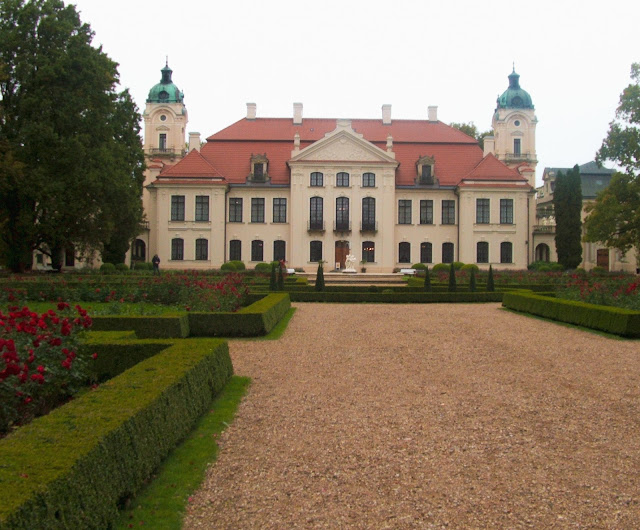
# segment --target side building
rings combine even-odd
[[[200,142],[199,133],[186,134],[187,115],[182,92],[174,85],[170,68],[163,68],[161,82],[151,89],[144,114],[147,170],[143,200],[149,225],[134,244],[132,258],[147,260],[157,252],[164,268],[214,268],[229,260],[243,260],[250,268],[259,262],[283,259],[292,267],[313,271],[321,259],[339,270],[350,252],[372,272],[387,272],[419,262],[429,264],[458,261],[506,269],[523,269],[533,260],[531,236],[535,220],[535,115],[530,96],[520,88],[517,73],[509,75],[510,85],[498,101],[493,120],[495,134],[481,150],[476,140],[437,120],[437,107],[429,107],[424,119],[393,120],[390,105],[383,105],[381,118],[348,120],[303,118],[303,104],[294,102],[292,118],[258,118],[256,104],[248,103],[245,117]]]

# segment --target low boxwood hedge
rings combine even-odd
[[[214,339],[188,339],[178,341],[163,352],[142,362],[92,391],[23,427],[0,441],[0,529],[64,528],[109,528],[117,515],[118,505],[137,492],[164,458],[190,430],[231,376],[233,371],[226,342]]]
[[[255,336],[266,335],[284,316],[290,308],[291,302],[289,294],[280,292],[266,295],[260,295],[260,298],[250,305],[241,309],[235,313],[210,313],[190,312],[188,316],[189,320],[190,332],[192,336]]]
[[[320,302],[343,303],[464,303],[487,302],[501,302],[503,293],[498,292],[419,292],[324,292],[289,292],[292,302]]]
[[[596,305],[577,301],[573,301],[547,297],[536,294],[514,293],[504,293],[503,306],[513,310],[520,311],[555,320],[628,337],[640,337],[640,311],[635,311],[619,308]]]
[[[153,315],[129,316],[123,316],[119,315],[109,316],[97,316],[93,317],[92,330],[99,331],[133,330],[138,338],[184,338],[189,336],[189,320],[186,312],[184,314],[151,316]]]

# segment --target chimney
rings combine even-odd
[[[493,136],[486,136],[484,139],[484,146],[483,155],[485,156],[491,153],[491,154],[495,154],[495,137]]]
[[[391,105],[389,104],[385,104],[383,105],[382,106],[382,121],[383,125],[391,125]]]
[[[437,106],[429,106],[428,109],[428,120],[432,122],[436,122],[438,121],[437,114]]]
[[[193,150],[194,149],[199,152],[201,147],[200,134],[199,132],[189,132],[189,141],[188,148],[189,152]]]
[[[293,103],[293,124],[296,125],[301,125],[303,121],[302,115],[303,109],[303,104],[301,103]]]
[[[256,119],[256,115],[257,105],[254,103],[247,103],[247,115],[246,119],[249,120],[254,120]]]

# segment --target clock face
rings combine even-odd
[[[523,105],[523,101],[521,97],[519,96],[515,96],[512,101],[512,105],[515,107],[522,107]]]
[[[159,94],[159,99],[164,100],[168,99],[169,97],[169,93],[163,90]]]

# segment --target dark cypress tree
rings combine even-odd
[[[455,273],[455,269],[453,263],[452,263],[450,267],[449,282],[448,291],[451,292],[456,292],[457,288],[456,281]]]
[[[475,269],[471,268],[470,272],[470,276],[469,287],[470,292],[475,292],[476,290],[476,280]]]
[[[424,289],[424,291],[429,292],[433,291],[432,290],[430,276],[430,274],[428,266],[427,266],[425,270]]]
[[[283,291],[284,289],[284,274],[283,269],[284,269],[282,265],[281,264],[278,268],[278,270],[277,287],[279,291]]]
[[[324,291],[325,284],[324,280],[323,267],[322,262],[319,262],[318,267],[315,284],[315,290],[318,291]]]
[[[575,165],[573,169],[565,174],[558,172],[555,183],[553,202],[556,221],[556,231],[555,240],[558,262],[562,264],[565,269],[573,269],[578,267],[582,260],[582,246],[581,242],[582,228],[581,216],[582,206],[581,180],[579,166]]]
[[[494,280],[493,275],[492,267],[490,264],[489,271],[487,281],[487,292],[494,292],[495,290]]]
[[[276,274],[276,266],[275,262],[272,262],[271,267],[270,284],[270,288],[269,286],[270,291],[276,291],[277,289]]]

